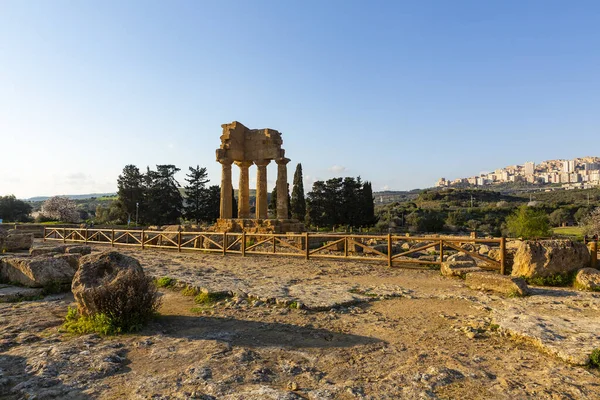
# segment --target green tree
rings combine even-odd
[[[183,198],[178,188],[179,184],[176,180],[174,176],[180,169],[173,165],[157,165],[157,171],[148,170],[146,181],[148,185],[147,194],[147,204],[148,210],[146,218],[150,224],[162,225],[176,223],[182,214],[183,204]]]
[[[552,234],[549,224],[548,216],[542,211],[524,205],[520,207],[512,214],[507,217],[506,223],[509,234],[514,237],[532,238],[546,237]]]
[[[271,218],[277,218],[277,188],[275,187],[271,193],[268,208]]]
[[[189,167],[189,174],[186,174],[186,181],[189,183],[184,187],[186,195],[184,210],[184,214],[185,218],[195,221],[202,221],[207,213],[205,209],[207,205],[207,196],[208,194],[205,186],[208,181],[207,176],[206,168],[200,168],[198,164],[197,167]]]
[[[0,196],[0,219],[2,219],[6,222],[27,222],[31,220],[30,214],[32,210],[31,205],[21,200],[16,199],[15,195],[8,195],[6,196]]]
[[[563,208],[559,208],[555,210],[549,215],[549,221],[552,226],[561,226],[566,223],[571,219],[569,211]]]
[[[122,208],[122,213],[127,214],[117,217],[121,220],[130,220],[134,218],[139,211],[140,217],[145,209],[146,209],[144,201],[145,193],[144,176],[140,172],[137,166],[133,165],[126,165],[123,170],[117,181],[118,193],[118,203]],[[115,213],[116,209],[111,212]]]
[[[366,181],[363,185],[359,195],[360,199],[360,209],[359,213],[360,219],[358,225],[363,226],[372,226],[376,222],[374,201],[371,182]]]
[[[291,213],[291,218],[296,219],[300,221],[304,220],[306,216],[306,203],[304,191],[303,180],[302,165],[298,163],[294,174],[293,181],[293,185],[289,209]]]
[[[233,188],[232,189],[231,195],[232,197],[232,218],[237,218],[238,216],[238,205],[237,201],[235,197],[235,192]]]
[[[584,234],[590,236],[596,235],[600,236],[600,207],[597,207],[592,211],[588,214],[582,218],[580,225],[582,226]]]
[[[204,213],[202,217],[202,221],[209,223],[214,223],[219,218],[220,214],[220,188],[218,185],[214,185],[207,188],[206,193],[206,201],[204,209],[205,215]]]

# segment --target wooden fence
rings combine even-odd
[[[368,235],[316,233],[284,234],[191,232],[114,229],[93,229],[44,227],[44,241],[52,241],[103,244],[113,246],[126,246],[144,249],[153,248],[183,251],[194,251],[247,255],[252,254],[302,257],[306,259],[319,258],[385,262],[389,267],[402,266],[411,268],[418,267],[440,266],[445,252],[449,249],[465,253],[481,261],[480,267],[505,274],[505,238],[484,238],[442,236],[438,237],[428,236]],[[478,252],[475,248],[475,244],[488,246],[487,251]]]

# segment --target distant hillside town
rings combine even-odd
[[[495,170],[494,172],[484,173],[478,176],[449,180],[442,178],[436,183],[436,187],[453,187],[484,186],[508,183],[524,183],[544,185],[561,185],[564,189],[589,188],[600,186],[600,157],[584,157],[570,160],[547,160],[537,165],[533,162],[527,162],[523,165],[515,165]]]

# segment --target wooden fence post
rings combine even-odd
[[[46,242],[46,229],[47,229],[44,225],[43,230],[43,242]]]
[[[114,229],[112,229],[111,232],[111,247],[114,247],[115,233]]]
[[[84,241],[87,245],[88,241],[88,230],[86,227],[84,232],[85,236]]]
[[[502,236],[500,239],[500,272],[503,276],[504,275],[506,274],[505,267],[505,261],[506,243],[506,239]]]
[[[444,261],[444,252],[443,248],[444,246],[444,242],[442,238],[440,241],[440,256],[439,261],[440,259],[440,265],[441,267],[441,263],[445,262]]]
[[[63,243],[66,243],[66,228],[63,228]]]
[[[143,251],[145,248],[145,242],[144,244],[145,238],[145,231],[143,228],[141,231],[141,247]]]
[[[348,257],[348,238],[346,235],[344,238],[344,256],[347,257]]]
[[[181,251],[182,234],[180,230],[178,233],[178,252],[182,252]]]
[[[309,238],[309,234],[308,230],[305,234],[305,256],[306,260],[309,260],[310,255]]]
[[[387,237],[388,243],[388,249],[387,253],[388,263],[388,267],[392,267],[393,260],[392,259],[392,237],[391,233],[388,233]]]
[[[597,256],[598,250],[597,241],[593,240],[590,243],[590,267],[592,268],[596,268],[597,264]]]
[[[223,255],[226,255],[227,243],[227,232],[224,232],[223,235]]]
[[[245,257],[246,245],[246,234],[244,230],[242,233],[242,239],[241,248],[242,256]]]

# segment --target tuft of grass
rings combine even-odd
[[[498,324],[490,324],[490,330],[494,332],[498,331],[500,327]]]
[[[160,288],[171,288],[175,285],[176,281],[174,278],[168,277],[162,277],[156,280],[156,286]]]
[[[574,284],[577,272],[578,271],[573,271],[566,273],[561,273],[545,277],[534,277],[524,278],[528,284],[536,286],[543,286],[566,287],[571,286]]]
[[[600,348],[595,348],[590,355],[590,365],[593,367],[600,368]]]
[[[198,294],[194,299],[194,300],[197,304],[201,304],[208,305],[213,304],[219,301],[224,300],[230,297],[229,294],[225,293],[206,293],[205,292]]]
[[[70,333],[79,334],[84,334],[95,333],[106,336],[119,334],[122,331],[121,327],[117,326],[112,319],[105,314],[98,314],[91,316],[82,316],[78,313],[77,308],[69,307],[65,320],[62,326],[63,330]],[[138,326],[130,328],[130,331],[140,330]]]
[[[182,295],[187,296],[197,296],[198,294],[198,290],[195,288],[190,286],[186,286],[181,292]]]
[[[507,293],[507,297],[512,298],[524,297],[525,295],[518,291],[519,290],[514,289],[512,290],[511,290]]]

